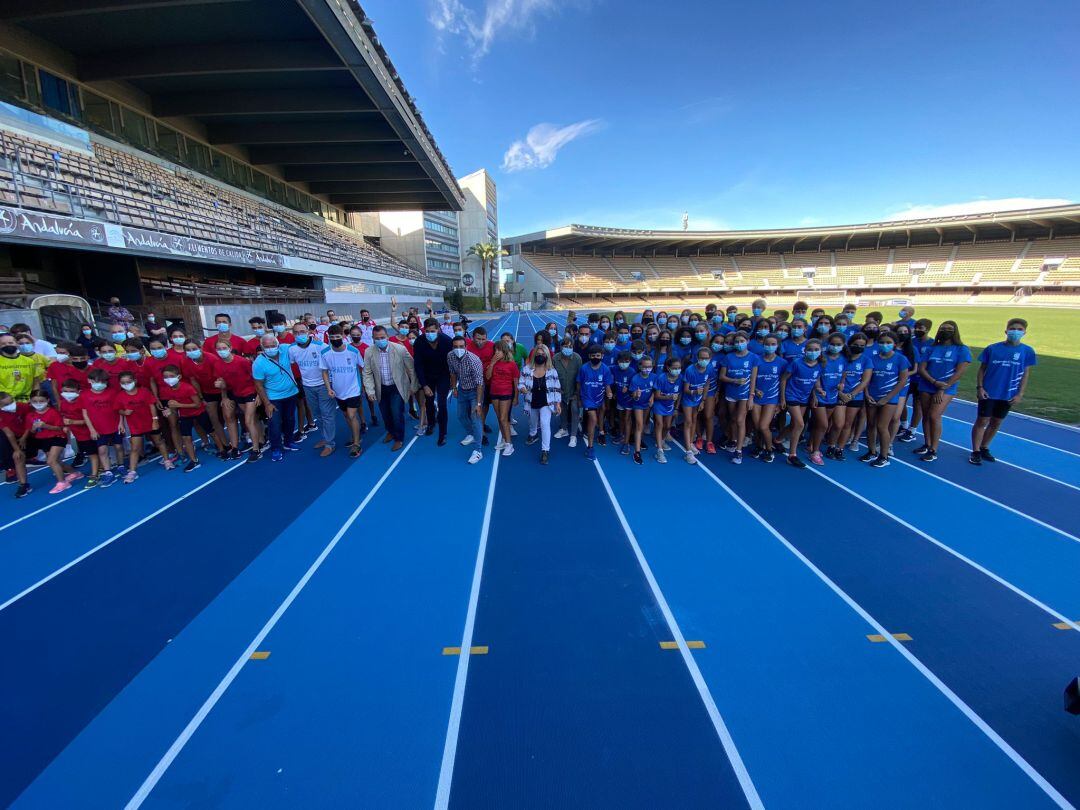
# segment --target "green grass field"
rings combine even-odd
[[[1038,353],[1038,364],[1033,371],[1025,398],[1014,410],[1074,425],[1080,423],[1080,344],[1072,341],[1072,332],[1080,326],[1080,310],[1059,308],[954,306],[950,307],[918,306],[916,316],[932,319],[935,325],[948,318],[957,322],[964,342],[970,347],[975,358],[986,344],[1003,340],[1005,323],[1010,316],[1022,317],[1030,323],[1026,340]],[[975,400],[976,361],[960,383],[959,397]],[[897,315],[894,311],[883,311],[886,320]],[[865,314],[868,308],[862,307],[859,314]],[[593,311],[581,308],[578,313]]]

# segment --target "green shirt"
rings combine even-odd
[[[16,401],[27,402],[38,378],[39,369],[43,377],[44,364],[39,362],[42,358],[38,355],[21,355],[11,358],[0,355],[0,391],[10,394]]]
[[[519,367],[523,367],[528,356],[528,351],[522,343],[515,343],[514,354],[514,359]]]

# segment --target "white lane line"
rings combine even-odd
[[[648,583],[654,599],[661,611],[706,709],[742,789],[751,808],[763,808],[764,806],[727,726],[695,660],[687,645],[681,630],[651,569],[604,472],[598,459],[593,462],[639,565]]]
[[[455,679],[451,708],[445,740],[434,807],[438,810],[445,810],[449,804],[466,685],[476,616],[489,532],[497,476],[501,454],[495,453],[489,484],[478,548],[473,575]]]
[[[1074,432],[1080,432],[1080,426],[1076,426],[1048,419],[1025,413],[1017,412],[1010,414],[1023,419],[1039,422],[1055,428],[1060,428]],[[954,401],[958,401],[970,406],[977,408],[977,402],[972,401],[956,397]]]
[[[375,496],[418,439],[414,437],[402,450],[322,551],[239,657],[169,748],[126,805],[126,810],[133,810],[140,807],[207,716],[238,675],[245,664],[295,600],[355,521]]]
[[[1005,431],[999,430],[997,435],[1003,435],[1048,449],[1078,458],[1080,458],[1080,453],[1076,453],[1068,450]],[[971,423],[965,420],[945,415],[944,418],[952,421],[959,422],[970,427]]]
[[[887,517],[950,554],[1060,621],[1069,625],[1072,629],[1080,631],[1080,625],[1063,614],[1044,603],[968,557],[915,526],[906,520],[877,504],[813,467],[808,467],[810,471]]]
[[[905,461],[897,456],[893,456],[891,460],[900,463],[921,473],[943,482],[1025,519],[1075,542],[1080,542],[1080,538],[1033,516],[942,476],[911,462]],[[865,446],[865,442],[860,442],[860,446]]]
[[[83,494],[88,491],[84,488],[76,491],[62,498],[53,501],[43,506],[36,510],[0,526],[0,532],[48,510],[75,497]]]
[[[245,462],[236,462],[218,474],[124,529],[106,540],[67,563],[4,602],[0,604],[0,612],[27,595],[81,562],[182,501],[218,480],[243,466]]]
[[[1080,486],[1075,485],[1023,466],[1019,465],[997,458],[995,463],[1011,467],[1071,489],[1080,491]],[[938,440],[942,443],[962,449],[970,455],[970,448],[947,440],[942,437]],[[983,466],[987,466],[985,462]]]
[[[1010,745],[921,661],[892,636],[890,632],[793,545],[776,529],[704,464],[694,466],[700,469],[716,483],[778,541],[782,544],[843,601],[882,637],[936,688],[1041,789],[1061,808],[1072,810],[1072,805]]]

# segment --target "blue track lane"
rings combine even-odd
[[[1075,766],[1075,752],[1080,744],[1080,727],[1061,708],[1061,688],[1073,677],[1080,657],[1080,633],[1055,630],[1041,610],[938,547],[810,472],[749,461],[740,467],[728,464],[726,454],[709,458],[708,464],[744,499],[767,517],[774,527],[892,633],[910,633],[909,649],[1073,803],[1080,801],[1080,771]],[[776,509],[775,491],[797,492],[794,498],[808,509]],[[843,528],[813,518],[825,508],[844,515]],[[889,474],[890,470],[865,470]]]
[[[1057,449],[999,433],[992,443],[993,454],[1003,461],[1022,466],[1076,487],[1080,487],[1080,458]],[[946,419],[943,423],[943,439],[960,446],[959,450],[967,450],[970,446],[970,426],[964,423]]]
[[[717,484],[699,470],[682,463],[668,463],[662,475],[702,519],[688,530],[673,533],[655,498],[655,464],[639,469],[611,449],[601,454],[603,468],[686,638],[705,641],[707,648],[693,652],[767,808],[804,805],[807,796],[827,797],[830,808],[865,808],[868,794],[879,807],[947,806],[1010,807],[1047,805],[1046,797],[924,677],[889,646],[869,643],[865,634],[876,632]],[[881,780],[882,764],[903,762],[904,779]]]
[[[1075,427],[1038,419],[1013,411],[1002,425],[1002,431],[1022,437],[1060,447],[1075,453],[1080,453],[1080,429]],[[976,404],[955,398],[949,408],[948,415],[959,418],[970,424],[976,419],[977,409]]]
[[[580,454],[557,449],[548,468],[536,464],[536,447],[522,448],[500,468],[473,643],[489,646],[490,652],[470,661],[451,796],[452,807],[703,807],[745,806],[744,796],[680,655],[658,648],[670,635],[596,473]],[[573,510],[551,520],[553,506],[572,496]]]
[[[0,754],[7,766],[0,772],[0,804],[8,804],[97,713],[245,568],[327,485],[351,463],[346,454],[316,460],[311,453],[297,453],[280,470],[293,469],[288,479],[278,479],[288,497],[275,497],[273,510],[237,508],[255,493],[266,492],[269,459],[241,469],[166,512],[42,586],[0,613],[0,647],[21,666],[0,669],[0,692],[23,696],[19,703],[5,702],[0,710]]]

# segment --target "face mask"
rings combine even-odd
[[[598,367],[601,363],[602,359],[598,357],[594,357],[596,358],[590,358],[590,362],[594,367]]]
[[[767,345],[763,347],[764,355],[767,356],[776,354],[777,346]]]
[[[805,330],[800,327],[793,327],[791,331],[792,336],[797,338],[803,336]]]
[[[174,345],[181,346],[186,342],[185,336],[175,336],[171,338],[171,341]]]
[[[348,337],[353,344],[358,345],[362,342],[362,335],[357,334],[353,334]]]
[[[264,335],[266,330],[263,328],[253,328],[253,336],[260,337]]]
[[[781,341],[786,340],[790,337],[790,333],[786,331],[780,331],[776,333]]]
[[[126,391],[131,391],[135,390],[136,383],[132,382],[121,383],[121,388]]]
[[[724,353],[729,353],[734,350],[733,349],[733,345],[729,344],[724,344],[723,349]]]
[[[621,334],[617,336],[617,343],[621,345],[629,344],[630,340],[630,334]]]
[[[849,319],[850,322],[854,317],[856,313],[855,310],[851,310],[853,311],[846,311],[844,312],[844,316]]]
[[[231,355],[232,353],[230,349],[221,348],[216,350],[216,352],[223,360],[227,360]]]
[[[881,354],[887,355],[891,353],[894,348],[894,344],[890,343],[883,343],[879,345],[879,350]]]
[[[454,333],[455,337],[462,337],[465,335],[464,334],[463,330],[454,330]]]
[[[389,343],[388,338],[377,338],[373,340],[375,346],[380,349],[384,349],[388,347]]]
[[[876,326],[864,326],[862,331],[866,334],[872,336],[876,336],[880,329]]]
[[[216,326],[217,331],[220,333],[227,333],[230,329],[230,324],[226,323],[218,323]]]
[[[688,324],[692,327],[697,325],[699,321],[697,318],[690,318],[688,322]]]
[[[69,359],[69,355],[62,353],[57,353],[55,359],[59,362],[65,362]]]
[[[92,334],[92,330],[90,329],[82,329],[82,334],[87,337],[88,337]]]
[[[680,344],[685,346],[690,344],[692,339],[688,336],[684,336],[680,338]]]
[[[115,352],[111,351],[104,351],[100,353],[100,356],[104,361],[111,362],[115,360],[117,356]]]
[[[279,351],[279,347],[262,347],[262,353],[270,357],[274,357],[278,355]]]
[[[189,359],[193,360],[197,360],[201,359],[203,354],[201,350],[195,349],[197,350],[190,350],[185,352],[185,354]]]
[[[118,342],[124,340],[127,336],[127,332],[112,332],[111,337],[113,340]]]
[[[734,323],[737,317],[737,312],[732,312],[727,314],[727,318],[728,322]]]
[[[533,361],[535,365],[542,365],[546,364],[547,360],[547,355],[543,353],[539,353],[534,356]]]
[[[167,350],[163,349],[151,349],[151,356],[157,359],[164,359],[167,355]]]
[[[85,359],[80,359],[78,360],[73,360],[72,364],[75,368],[82,369],[86,368],[89,362]]]
[[[425,338],[430,342],[436,342],[438,337],[438,332],[425,332]]]
[[[344,343],[344,339],[340,337],[334,337],[329,340],[330,344],[334,347],[341,347]]]
[[[702,343],[706,340],[708,336],[708,332],[695,332],[695,338],[697,342]]]
[[[816,331],[820,334],[824,335],[829,333],[831,331],[829,326],[826,324],[820,324],[816,327]]]
[[[681,372],[681,368],[672,368],[667,371],[669,377],[673,379],[678,377]]]
[[[579,338],[579,342],[583,344],[587,344],[588,343],[590,339],[588,335],[580,335]]]
[[[709,365],[710,360],[705,358],[700,358],[696,361],[698,368],[704,369]]]
[[[651,375],[652,369],[651,367],[643,367],[638,371],[642,377],[647,377]]]
[[[669,320],[667,323],[668,328],[672,330],[676,329],[679,325],[677,320]]]
[[[466,349],[462,347],[455,347],[452,351],[457,358],[463,358],[466,353]]]
[[[900,310],[898,314],[899,318],[903,320],[907,319],[907,314],[905,310]]]
[[[625,319],[621,318],[616,318],[615,321],[616,326],[620,326],[624,324],[625,323]]]
[[[285,329],[286,329],[285,325],[281,324],[277,324],[272,327],[275,334],[279,334],[284,333]]]
[[[0,411],[11,413],[16,411],[17,407],[16,402],[12,402],[8,404],[0,407]],[[66,393],[63,395],[66,396]]]
[[[34,348],[32,344],[19,344],[18,351],[23,354],[28,355],[33,353]]]
[[[711,344],[711,348],[713,352],[722,352],[724,344],[720,343],[715,343],[715,342]]]
[[[38,412],[42,412],[46,410],[49,406],[48,402],[31,402],[30,404],[34,410]]]
[[[311,339],[311,335],[304,333],[306,334],[299,334],[295,336],[295,340],[298,345],[303,346],[307,345]]]
[[[671,342],[669,338],[663,338],[657,340],[657,345],[663,348],[665,348],[669,346]]]
[[[181,379],[177,377],[164,377],[164,382],[171,387],[174,387],[178,385]]]
[[[820,350],[808,350],[803,354],[807,360],[817,360],[821,353]]]
[[[609,352],[613,351],[615,347],[615,343],[610,342],[606,342],[603,344],[605,351]]]
[[[417,339],[415,337],[411,337],[407,339],[410,345],[415,345]]]
[[[610,323],[608,322],[600,322],[600,327],[602,331],[606,331],[611,328],[610,327]]]
[[[734,344],[735,351],[739,352],[746,351],[748,343],[740,341],[735,343]]]
[[[1011,329],[1006,331],[1007,340],[1012,343],[1019,343],[1025,335],[1025,331],[1018,329]]]
[[[150,323],[155,323],[156,321],[156,316],[152,315],[148,315],[146,320]]]
[[[127,352],[125,355],[126,359],[133,362],[137,362],[142,358],[142,354],[138,352]]]
[[[627,370],[630,366],[630,362],[619,362],[618,365],[619,369],[623,370]]]
[[[96,381],[91,382],[91,387],[94,392],[100,392],[104,391],[107,387],[107,383]]]
[[[806,320],[806,312],[804,311],[793,312],[793,319]]]
[[[566,357],[571,357],[574,353],[573,347],[563,347],[561,350],[562,355]]]
[[[641,360],[644,355],[640,352],[633,352],[632,351],[631,356],[635,362]]]
[[[77,399],[79,395],[79,393],[75,391],[65,391],[61,393],[61,397],[65,399],[66,401],[71,402]]]
[[[851,354],[856,356],[860,354],[864,351],[864,346],[858,344],[854,344],[849,346],[849,351]]]
[[[654,343],[658,340],[658,335],[654,334],[649,334],[651,335],[647,335],[646,339],[648,343]]]
[[[914,333],[917,338],[921,339],[925,337],[928,332],[924,329],[916,329]]]
[[[759,329],[755,332],[759,338],[763,338],[769,335],[769,329]]]
[[[938,332],[937,340],[943,342],[952,340],[955,334],[952,330],[943,330]]]
[[[763,313],[763,309],[758,307],[754,307],[752,310],[752,314],[756,317],[760,317]]]
[[[719,326],[723,324],[724,319],[721,315],[717,314],[711,317],[711,323],[715,326]]]
[[[843,347],[841,345],[833,344],[829,344],[827,347],[828,354],[837,355],[841,352]]]
[[[557,329],[548,329],[548,334],[554,338],[557,334]]]

